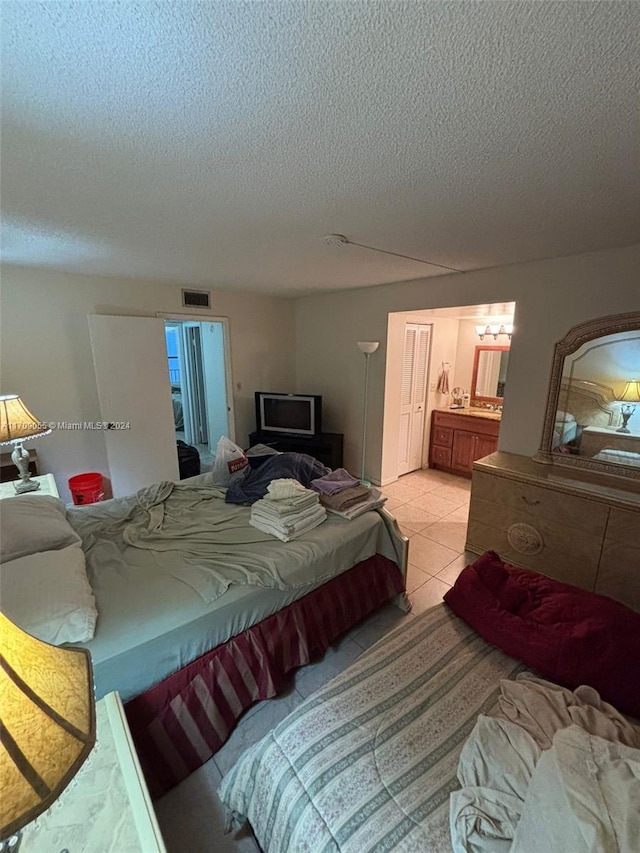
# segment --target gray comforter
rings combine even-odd
[[[166,481],[141,490],[133,496],[71,509],[68,514],[69,520],[81,537],[90,567],[93,571],[127,571],[126,566],[137,563],[135,553],[145,552],[157,569],[187,583],[206,601],[214,601],[232,585],[253,585],[281,589],[294,589],[322,579],[327,579],[377,552],[378,528],[373,524],[359,530],[330,525],[329,538],[337,545],[328,554],[322,531],[326,523],[286,546],[274,537],[249,525],[250,508],[225,503],[225,490],[211,486],[176,483]],[[338,557],[333,555],[339,545],[344,545]]]

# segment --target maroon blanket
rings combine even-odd
[[[597,689],[601,696],[620,710],[636,717],[640,717],[640,615],[612,599],[559,582],[538,573],[514,567],[503,562],[495,552],[489,551],[463,570],[452,589],[444,597],[445,602],[486,640],[543,675],[572,689],[585,683]]]

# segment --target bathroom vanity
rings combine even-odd
[[[430,438],[429,467],[468,477],[472,475],[473,462],[497,451],[501,413],[474,407],[460,410],[438,409],[433,411]]]

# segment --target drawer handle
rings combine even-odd
[[[536,506],[540,504],[540,500],[532,500],[523,495],[522,496],[521,495],[522,499],[528,506]]]

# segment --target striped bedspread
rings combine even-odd
[[[496,706],[500,679],[513,677],[523,666],[491,646],[442,604],[411,620],[368,651],[355,664],[299,706],[258,744],[248,749],[222,782],[219,793],[227,809],[229,828],[248,820],[264,853],[312,853],[386,851],[450,851],[448,808],[450,792],[459,787],[456,772],[460,751],[479,713],[488,713]]]

